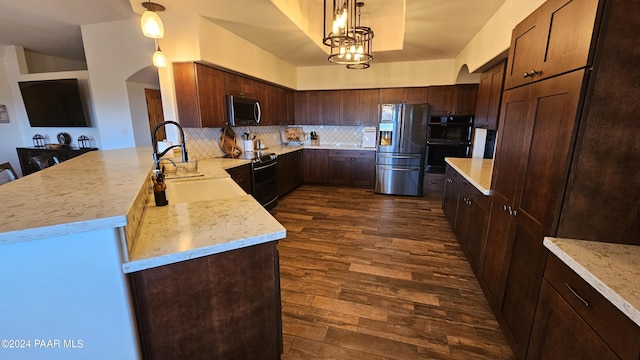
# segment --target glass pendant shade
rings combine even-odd
[[[156,51],[154,52],[153,57],[153,65],[159,68],[163,68],[167,67],[168,63],[168,61],[166,55],[161,51],[159,47],[158,47]]]
[[[163,38],[164,34],[164,27],[162,22],[160,18],[157,13],[153,11],[148,10],[143,13],[141,20],[141,26],[143,34],[147,37],[156,39]]]

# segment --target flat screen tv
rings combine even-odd
[[[88,127],[89,124],[85,115],[82,99],[80,93],[79,84],[77,79],[58,79],[52,80],[29,81],[19,82],[19,86],[31,127]]]

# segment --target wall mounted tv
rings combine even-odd
[[[77,79],[58,79],[54,80],[26,81],[18,83],[20,89],[31,127],[89,127],[89,123],[85,115],[82,99],[80,93],[79,84]]]

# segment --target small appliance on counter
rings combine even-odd
[[[365,148],[375,148],[376,146],[376,127],[364,127],[363,132],[362,143],[362,147]]]

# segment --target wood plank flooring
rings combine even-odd
[[[287,238],[279,241],[284,344],[283,360],[338,359],[352,360],[417,359],[509,359],[513,356],[465,257],[441,209],[441,198],[436,196],[419,198],[378,195],[369,190],[303,185],[281,199],[271,213],[287,228]]]

